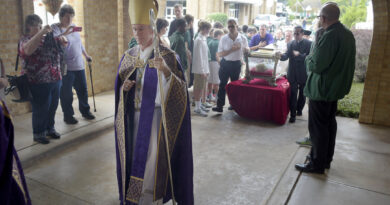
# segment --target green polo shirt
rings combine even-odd
[[[335,101],[344,98],[345,95],[349,93],[353,79],[355,67],[355,60],[356,50],[355,39],[351,31],[346,28],[342,24],[338,22],[327,28],[323,35],[318,41],[312,49],[312,53],[307,56],[305,60],[308,77],[304,91],[305,96],[312,100],[321,101]]]
[[[187,69],[187,55],[185,45],[185,32],[183,33],[177,31],[173,33],[169,38],[171,46],[172,51],[173,50],[179,55],[181,64],[184,71],[185,70]]]
[[[212,40],[211,38],[208,42],[208,45],[210,53],[211,59],[209,60],[213,61],[217,61],[216,56],[216,54],[218,50],[219,40],[217,39],[212,38]]]

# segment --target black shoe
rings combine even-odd
[[[230,105],[228,108],[228,110],[234,110],[234,108]]]
[[[58,132],[54,131],[49,133],[46,135],[53,139],[60,139],[60,135],[61,136]]]
[[[221,112],[223,112],[223,108],[221,107],[217,107],[219,106],[212,108],[212,111],[217,112],[223,113]]]
[[[314,167],[312,163],[310,161],[309,163],[303,164],[297,164],[296,163],[295,168],[298,170],[302,172],[309,173],[313,173],[324,174],[324,169]]]
[[[306,160],[309,161],[311,160],[311,158],[310,154],[306,156]]]
[[[77,124],[78,122],[77,118],[76,120],[73,116],[69,117],[64,117],[64,120],[66,124]]]
[[[95,117],[91,112],[87,112],[89,113],[82,114],[83,117],[88,120],[92,120],[96,118]]]
[[[295,117],[290,117],[289,122],[291,123],[295,123],[296,120]]]
[[[324,168],[326,169],[330,169],[331,165],[331,163],[326,163],[328,164],[325,164]]]
[[[302,111],[297,111],[296,115],[298,116],[302,116]]]
[[[50,143],[49,139],[48,139],[45,137],[40,137],[38,138],[34,138],[34,141],[39,143],[42,144],[49,144]]]

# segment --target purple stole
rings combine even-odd
[[[129,187],[127,195],[127,200],[128,200],[135,204],[138,204],[141,195],[143,184],[144,175],[146,166],[147,157],[149,146],[154,112],[155,106],[155,102],[157,91],[158,78],[157,74],[157,70],[153,68],[149,68],[149,65],[147,65],[145,70],[142,97],[138,130],[136,138],[136,143],[133,156],[130,178]]]

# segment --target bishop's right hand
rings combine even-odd
[[[123,84],[123,91],[127,92],[131,90],[131,88],[135,85],[135,81],[133,80],[125,80]]]

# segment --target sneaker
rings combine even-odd
[[[291,123],[295,123],[296,119],[295,117],[290,117],[289,122]]]
[[[78,122],[77,118],[76,120],[73,116],[69,117],[64,117],[64,122],[67,124],[77,124]]]
[[[213,110],[211,111],[218,112],[222,113],[223,112],[223,108],[218,106],[211,109]]]
[[[91,120],[95,119],[95,117],[91,112],[87,112],[87,113],[81,115],[86,119],[89,120]]]
[[[301,146],[312,146],[312,145],[311,141],[309,137],[304,137],[304,138],[297,140],[296,143]]]
[[[211,100],[210,95],[207,95],[206,100],[206,102],[211,102]]]
[[[216,102],[216,97],[214,95],[210,94],[211,97],[210,98],[211,102]]]
[[[202,103],[200,106],[201,110],[203,110],[203,111],[208,113],[210,110],[204,106],[203,105]]]
[[[54,130],[55,131],[48,132],[47,135],[48,136],[53,139],[60,139],[60,135],[61,136],[58,132]]]
[[[34,141],[39,143],[42,144],[49,144],[50,143],[49,139],[45,138],[47,137],[43,137],[35,138],[34,136]]]
[[[296,113],[297,116],[302,116],[302,111],[297,111],[297,115]]]
[[[195,113],[203,117],[207,117],[209,115],[201,109],[195,109],[194,112]]]
[[[206,108],[210,108],[213,106],[209,103],[207,102],[203,102],[205,103],[202,103],[202,107],[203,106]]]

